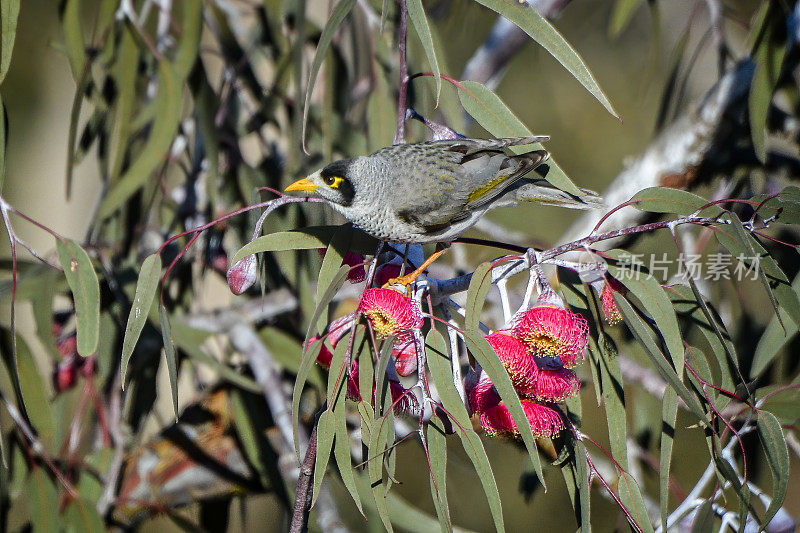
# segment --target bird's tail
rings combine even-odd
[[[596,209],[606,207],[603,198],[597,193],[591,190],[581,188],[582,195],[576,196],[554,187],[541,180],[523,182],[514,192],[514,197],[517,203],[528,202],[565,207],[572,209]]]

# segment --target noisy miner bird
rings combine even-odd
[[[578,209],[602,207],[602,198],[595,192],[583,189],[581,196],[575,196],[553,186],[539,176],[524,178],[528,173],[546,161],[550,154],[544,150],[535,150],[517,155],[508,151],[508,147],[533,144],[550,140],[546,135],[493,139],[464,138],[392,145],[381,149],[371,155],[340,160],[330,164],[313,174],[290,185],[285,191],[312,192],[324,199],[336,210],[355,225],[379,240],[410,244],[439,243],[445,247],[477,222],[487,211],[500,207],[513,207],[522,201]],[[409,284],[441,254],[443,249],[432,256],[418,269],[400,281]]]

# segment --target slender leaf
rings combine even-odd
[[[524,442],[533,466],[542,484],[546,488],[537,446],[532,431],[531,426],[505,367],[485,337],[478,331],[468,329],[465,333],[465,341],[469,350],[491,379],[501,398],[508,408]]]
[[[764,162],[766,158],[766,131],[768,114],[773,95],[779,78],[786,52],[786,44],[783,39],[776,38],[783,32],[776,31],[775,24],[785,24],[782,17],[766,17],[764,21],[765,26],[759,43],[753,54],[755,68],[748,98],[748,113],[754,150],[760,161]]]
[[[443,533],[452,530],[452,525],[447,496],[446,474],[447,454],[446,439],[443,430],[433,422],[427,423],[426,439],[428,448],[430,483],[433,500]]]
[[[651,275],[640,272],[635,272],[609,264],[608,268],[611,275],[618,279],[639,299],[643,306],[652,317],[658,327],[658,332],[663,338],[678,376],[683,376],[684,352],[683,342],[674,308],[668,297],[657,280]]]
[[[311,506],[313,507],[319,494],[322,482],[324,478],[331,455],[335,433],[335,423],[334,416],[331,410],[327,408],[320,416],[317,423],[317,451],[315,461],[313,479],[313,493]]]
[[[713,503],[711,499],[708,499],[701,504],[697,509],[692,524],[691,533],[709,533],[713,532],[715,515],[713,508]]]
[[[639,316],[626,298],[618,293],[614,293],[615,301],[627,324],[636,338],[645,349],[659,374],[670,384],[689,407],[694,414],[701,420],[704,425],[708,424],[707,415],[696,396],[689,390],[676,373],[674,368],[668,363],[664,354],[660,349],[653,338],[649,328]]]
[[[77,531],[88,533],[102,533],[106,531],[106,527],[95,506],[92,502],[80,497],[70,503],[65,512],[66,522]]]
[[[85,250],[73,241],[68,239],[64,240],[58,239],[56,243],[60,262],[74,299],[77,323],[77,345],[78,353],[85,358],[96,352],[99,337],[100,299],[99,282],[89,257]]]
[[[467,294],[467,299],[465,307],[465,329],[478,330],[482,309],[490,288],[492,279],[492,264],[488,261],[478,266],[475,270],[471,279]]]
[[[439,64],[427,17],[421,0],[406,0],[408,15],[419,37],[424,49],[429,64],[434,75],[436,86],[436,105],[437,108],[441,91],[441,77]]]
[[[464,449],[474,466],[487,499],[494,522],[497,531],[504,531],[504,522],[500,497],[492,469],[481,440],[472,428],[467,410],[453,382],[452,366],[447,355],[447,344],[443,336],[437,330],[433,329],[428,333],[426,340],[426,350],[428,354],[428,366],[433,380],[448,415],[457,426],[456,432],[460,438]]]
[[[635,13],[644,1],[642,0],[616,0],[611,16],[608,32],[611,38],[617,38],[628,26]]]
[[[82,0],[67,0],[64,8],[63,19],[63,27],[66,49],[73,74],[76,80],[80,79],[83,75],[86,61],[86,54],[84,40],[84,32],[82,24]]]
[[[670,473],[677,415],[678,399],[677,393],[672,389],[667,386],[662,401],[662,427],[660,449],[660,458],[659,481],[662,531],[667,531],[667,518],[669,514],[668,505]]]
[[[622,472],[619,481],[619,495],[620,499],[627,509],[631,516],[628,517],[629,521],[638,526],[637,528],[646,533],[653,533],[653,528],[649,518],[645,504],[638,485],[632,476],[626,472]]]
[[[130,358],[146,322],[157,290],[161,272],[161,259],[159,253],[154,253],[146,258],[141,267],[132,305],[125,330],[122,349],[120,369],[121,381],[124,387],[127,369]]]
[[[203,2],[200,0],[189,0],[181,3],[183,12],[181,30],[181,38],[175,54],[174,63],[175,71],[179,78],[185,79],[192,69],[198,56],[198,52],[203,25]]]
[[[790,464],[787,443],[780,422],[772,413],[763,410],[759,412],[758,424],[758,432],[766,454],[773,481],[773,489],[772,498],[764,517],[760,531],[763,531],[784,503],[790,478]]]
[[[297,455],[298,462],[300,462],[298,433],[300,404],[301,395],[306,382],[307,376],[314,364],[322,346],[322,342],[319,338],[313,343],[309,343],[313,326],[317,321],[322,309],[326,308],[344,282],[350,269],[345,265],[340,268],[338,273],[318,303],[315,315],[311,317],[304,344],[307,348],[304,353],[296,376],[292,399],[292,418],[295,450]]]
[[[350,440],[345,418],[346,410],[343,408],[334,410],[335,436],[334,451],[334,455],[340,475],[344,484],[354,501],[360,513],[364,516],[364,512],[357,488],[355,476],[351,458]]]
[[[614,117],[620,118],[592,74],[580,56],[554,27],[534,9],[526,3],[520,3],[513,0],[476,0],[481,4],[489,8],[513,22],[544,48],[570,72]]]
[[[464,108],[479,124],[496,137],[530,136],[532,133],[495,93],[485,86],[477,82],[471,81],[462,81],[459,87],[459,98]],[[558,188],[576,196],[584,193],[576,186],[554,159],[550,158],[546,164],[548,168],[545,178],[549,183]],[[535,143],[530,147],[511,147],[512,151],[520,153],[533,149],[543,149],[542,143]]]
[[[178,131],[183,107],[182,96],[183,88],[182,83],[173,66],[167,60],[160,60],[159,65],[159,87],[155,100],[155,117],[147,141],[141,151],[126,172],[108,192],[97,215],[101,218],[106,218],[122,207],[147,181],[151,174],[164,160],[168,153]]]
[[[8,72],[12,55],[16,34],[16,29],[20,5],[20,0],[0,0],[0,83],[2,83]],[[2,147],[6,144],[2,142]],[[1,185],[3,180],[0,180]]]
[[[269,251],[281,251],[326,248],[340,226],[315,226],[289,231],[276,232],[257,238],[238,250],[230,263],[234,264],[245,257],[252,254]],[[360,230],[353,230],[355,234],[351,243],[350,251],[361,253],[373,253],[377,245],[377,241]]]
[[[710,202],[705,199],[687,191],[665,187],[650,187],[640,191],[633,196],[630,201],[634,207],[642,211],[661,213],[673,213],[686,216],[699,211]],[[717,204],[703,208],[701,212],[703,216],[718,216],[724,212]]]
[[[350,13],[357,0],[341,0],[336,6],[330,16],[320,36],[311,69],[309,74],[309,78],[305,96],[305,101],[303,109],[302,128],[302,139],[305,140],[310,97],[311,97],[318,73],[333,38],[336,32],[346,16]]]
[[[51,401],[48,397],[48,389],[42,379],[39,369],[27,344],[23,339],[19,338],[17,344],[17,352],[20,386],[27,413],[33,426],[39,437],[45,444],[57,446],[56,440],[56,429],[55,416],[52,408]]]
[[[177,369],[175,348],[172,337],[170,321],[168,313],[166,309],[163,305],[159,305],[159,315],[165,355],[168,371],[171,388],[172,401],[176,421],[178,417],[178,396]]]
[[[28,489],[26,493],[30,499],[31,511],[30,515],[33,523],[33,530],[39,533],[58,533],[60,530],[60,523],[58,514],[54,511],[58,509],[58,496],[56,488],[53,481],[48,476],[43,467],[33,467],[29,480]]]

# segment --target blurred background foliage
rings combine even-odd
[[[294,452],[277,429],[246,351],[230,339],[226,312],[244,317],[273,356],[287,388],[297,368],[321,259],[312,253],[272,254],[263,259],[261,283],[244,298],[232,297],[224,280],[229,258],[250,236],[256,219],[249,213],[211,226],[172,273],[164,294],[177,350],[177,371],[171,376],[162,353],[161,323],[155,305],[130,360],[124,393],[119,376],[124,331],[142,261],[171,236],[259,200],[256,187],[280,188],[335,158],[368,152],[393,141],[396,123],[397,60],[395,3],[360,1],[335,39],[311,98],[306,155],[301,148],[302,104],[315,45],[334,5],[324,1],[206,1],[23,0],[20,10],[13,59],[0,91],[7,114],[8,134],[3,199],[35,221],[86,246],[100,279],[101,334],[95,351],[77,355],[72,300],[63,276],[21,252],[16,311],[18,369],[34,441],[19,432],[7,410],[0,410],[6,468],[0,469],[0,521],[9,530],[93,529],[104,525],[219,530],[285,530],[293,501]],[[662,126],[692,107],[719,78],[719,55],[706,2],[675,0],[649,2],[573,0],[553,23],[581,55],[621,117],[617,120],[538,44],[528,41],[498,74],[496,92],[534,133],[551,135],[548,149],[576,184],[602,191],[625,167],[627,158],[645,151]],[[549,492],[543,493],[521,448],[508,442],[484,439],[503,502],[507,529],[575,530],[569,497],[557,469],[544,470]],[[443,0],[424,4],[434,30],[442,73],[458,78],[495,23],[496,14],[474,2]],[[423,450],[411,440],[398,447],[392,518],[403,529],[437,529]],[[448,471],[453,524],[482,532],[495,527],[484,494],[461,448],[452,450]],[[771,321],[769,302],[752,285],[738,290],[727,284],[721,306],[745,360]],[[789,2],[728,1],[707,3],[723,7],[727,67],[751,52],[756,14],[772,3],[770,16],[784,25]],[[537,243],[555,244],[577,215],[551,208],[524,206],[491,214],[490,220]],[[661,399],[627,381],[629,445],[657,458]],[[487,136],[481,126],[463,115],[455,90],[445,82],[438,110],[431,78],[412,81],[412,105],[420,113],[470,135]],[[709,459],[702,432],[686,430],[675,441],[677,493],[695,481]],[[381,529],[375,509],[366,508],[366,526],[338,478],[329,475],[329,494],[343,527]],[[273,214],[263,233],[340,220],[327,209],[312,205]],[[583,430],[608,448],[605,414],[590,386],[584,387]],[[58,263],[52,236],[22,220],[14,226],[17,236],[54,263]],[[593,497],[592,520],[599,531],[628,527],[615,502]],[[10,365],[10,250],[3,242],[3,360]],[[787,382],[796,372],[796,341],[783,351],[763,384]],[[415,32],[409,31],[410,72],[430,70]],[[785,506],[793,517],[800,513],[800,484],[791,480]],[[754,459],[751,476],[763,489],[772,483],[766,464]],[[13,405],[15,386],[7,365],[0,373],[0,389]],[[311,393],[303,402],[303,425],[310,428],[319,398]],[[474,265],[493,256],[493,251],[469,249],[461,263]],[[796,111],[797,91],[788,82],[781,108]],[[356,293],[344,291],[336,315],[353,309]],[[408,140],[430,138],[423,125],[411,121]],[[176,257],[185,239],[167,247],[162,254],[165,267]],[[643,475],[645,492],[658,494],[658,474]],[[324,392],[325,374],[315,367],[308,381]],[[715,191],[719,184],[709,178],[696,184],[702,194]],[[790,280],[798,269],[796,254],[785,256]],[[660,250],[661,240],[638,243],[642,252]],[[692,425],[692,418],[681,410],[676,428]],[[314,508],[310,528],[326,524]],[[174,389],[181,418],[175,425]],[[748,185],[736,193],[762,192]],[[620,344],[636,357],[642,350]]]

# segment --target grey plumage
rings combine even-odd
[[[533,202],[582,209],[602,206],[602,199],[594,192],[582,189],[584,194],[578,197],[556,188],[540,177],[528,178],[524,177],[547,159],[549,154],[543,150],[535,150],[517,155],[507,151],[509,147],[547,141],[548,137],[526,137],[491,139],[458,139],[394,145],[379,150],[372,155],[334,162],[309,177],[290,186],[287,190],[313,191],[326,200],[349,220],[378,239],[402,243],[423,244],[432,242],[449,243],[474,224],[488,211],[497,207],[509,207],[522,202]]]

